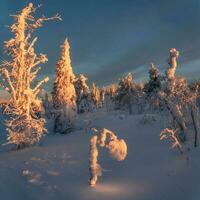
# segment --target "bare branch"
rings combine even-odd
[[[14,88],[11,80],[10,77],[8,70],[5,68],[4,68],[2,69],[1,70],[3,75],[4,73],[5,78],[8,83],[10,88],[14,95],[15,93],[15,89]]]

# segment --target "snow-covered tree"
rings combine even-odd
[[[164,105],[169,111],[173,119],[172,129],[179,131],[176,134],[178,138],[181,142],[185,142],[188,138],[188,124],[192,123],[194,127],[195,131],[195,137],[197,137],[199,128],[199,124],[197,119],[199,115],[198,113],[199,113],[198,109],[196,105],[196,101],[198,94],[197,90],[192,90],[189,88],[187,80],[185,78],[176,76],[175,74],[177,66],[177,59],[179,55],[179,52],[175,49],[171,49],[170,52],[170,59],[169,64],[170,66],[166,74],[167,76],[163,86],[162,85],[162,90],[159,94],[160,99],[164,104]],[[197,140],[196,142],[195,147],[197,144]]]
[[[53,105],[55,109],[55,132],[64,133],[66,133],[72,129],[74,124],[75,117],[77,112],[76,97],[76,93],[74,84],[75,80],[75,76],[73,72],[71,64],[70,53],[69,51],[70,47],[67,38],[61,46],[61,53],[59,61],[57,62],[56,69],[56,76],[54,82],[53,91],[52,93]]]
[[[105,102],[105,96],[107,91],[106,87],[103,86],[100,91],[100,99],[102,107]]]
[[[41,109],[41,101],[38,97],[38,93],[40,92],[42,84],[48,82],[48,77],[37,83],[34,81],[40,69],[39,65],[46,62],[48,60],[46,55],[42,54],[37,55],[34,49],[34,46],[37,40],[36,36],[33,40],[31,36],[34,30],[41,27],[44,21],[47,21],[53,19],[61,19],[57,14],[55,17],[47,18],[43,16],[37,19],[33,16],[36,10],[31,2],[27,7],[23,8],[18,14],[14,15],[15,22],[10,28],[11,32],[14,34],[13,38],[5,42],[5,48],[7,53],[12,59],[4,62],[0,71],[3,77],[3,81],[1,85],[9,92],[11,97],[8,105],[6,109],[6,113],[10,116],[6,123],[8,134],[8,143],[15,144],[18,148],[22,148],[29,145],[39,141],[43,134],[46,130],[44,126],[45,120],[40,117],[39,113]]]
[[[146,85],[145,83],[145,87],[144,89],[146,94],[149,96],[153,93],[158,92],[158,91],[161,87],[161,76],[159,71],[157,67],[153,64],[152,63],[149,71],[149,81]]]
[[[133,77],[132,73],[128,73],[128,74],[120,79],[118,87],[116,93],[116,103],[118,108],[121,109],[128,109],[128,110],[131,115],[132,111],[132,105],[134,90],[134,86]]]
[[[159,96],[158,94],[161,89],[161,86],[163,77],[161,76],[159,71],[157,67],[153,64],[152,63],[149,72],[149,81],[145,84],[144,88],[145,96],[145,100],[148,107],[148,109],[153,110],[160,108]]]
[[[118,139],[115,133],[105,128],[101,130],[103,131],[99,131],[96,129],[92,129],[95,131],[96,135],[92,136],[91,140],[90,141],[90,157],[89,162],[90,160],[90,166],[89,170],[90,172],[90,176],[89,185],[93,187],[95,186],[97,181],[98,177],[102,175],[102,172],[100,164],[98,162],[98,150],[97,146],[99,145],[99,146],[104,148],[108,148],[109,150],[110,155],[118,161],[122,161],[126,158],[127,154],[127,147],[126,142],[122,139]]]
[[[94,108],[95,109],[99,108],[101,105],[101,100],[99,88],[93,83],[92,86],[91,96]]]
[[[181,136],[180,140],[185,141],[186,139],[187,134],[188,130],[187,129],[186,121],[183,111],[184,113],[185,100],[188,96],[189,92],[186,79],[185,79],[181,77],[176,77],[175,74],[177,66],[177,59],[179,55],[179,52],[175,49],[171,49],[170,51],[170,55],[168,65],[169,63],[169,68],[166,73],[166,80],[164,83],[163,89],[159,94],[160,99],[163,103],[164,101],[164,106],[168,109],[173,118],[174,123],[175,121],[175,126],[179,125],[177,126],[180,128]],[[176,127],[173,128],[176,129]]]
[[[109,88],[109,93],[111,98],[114,99],[116,95],[116,91],[117,89],[115,84],[111,84]]]
[[[78,113],[82,113],[87,112],[91,110],[91,97],[90,90],[86,82],[87,80],[87,79],[83,74],[79,74],[81,75],[76,79],[75,86],[77,98],[77,103]]]
[[[116,86],[113,84],[111,84],[106,88],[105,89],[104,100],[104,104],[106,108],[107,112],[108,111],[114,110],[115,106],[116,89]]]

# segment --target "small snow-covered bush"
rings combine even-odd
[[[92,137],[90,141],[90,169],[89,167],[90,175],[90,180],[89,182],[90,186],[95,186],[97,181],[98,177],[102,175],[102,172],[100,164],[98,162],[98,150],[97,146],[99,145],[101,147],[108,148],[109,150],[110,155],[118,161],[121,161],[125,159],[127,155],[127,147],[126,142],[122,139],[118,139],[114,132],[104,128],[99,134],[99,131],[95,129],[93,129],[97,134],[93,136]]]
[[[177,149],[181,151],[179,152],[183,152],[181,150],[182,146],[180,140],[178,136],[178,129],[174,129],[166,128],[160,133],[160,140],[167,139],[168,139],[172,142],[171,147],[172,148],[179,148]]]

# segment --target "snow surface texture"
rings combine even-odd
[[[130,200],[200,200],[200,187],[198,174],[200,167],[199,154],[200,148],[193,149],[189,152],[181,155],[178,151],[170,149],[168,144],[159,140],[159,135],[161,131],[165,127],[166,119],[160,115],[155,115],[156,120],[145,124],[141,124],[142,115],[126,115],[122,118],[118,116],[124,115],[117,112],[105,113],[100,111],[97,113],[89,113],[79,116],[79,120],[82,124],[79,123],[79,130],[67,135],[48,135],[41,141],[40,145],[22,150],[18,151],[8,151],[7,146],[1,147],[0,154],[0,175],[1,179],[0,186],[0,195],[2,200],[56,200],[77,199],[86,200],[107,200],[111,199]],[[108,156],[108,149],[102,150],[99,156],[103,172],[103,176],[99,178],[98,183],[95,188],[91,188],[88,184],[89,152],[90,139],[92,133],[87,130],[87,127],[107,128],[115,132],[119,138],[123,138],[127,142],[128,150],[128,154],[126,158],[123,162],[117,162]],[[49,131],[53,126],[50,120],[48,126]]]

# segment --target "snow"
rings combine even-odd
[[[159,140],[159,134],[165,127],[166,119],[160,114],[155,115],[156,121],[151,121],[145,124],[141,123],[142,115],[130,115],[115,111],[108,113],[101,111],[80,115],[77,120],[82,122],[75,132],[65,135],[52,134],[51,131],[44,137],[39,145],[18,151],[8,150],[8,146],[2,146],[0,152],[0,175],[1,179],[0,184],[0,191],[1,199],[6,200],[10,200],[14,199],[19,200],[33,200],[37,199],[48,200],[52,200],[57,199],[62,200],[66,199],[97,200],[109,199],[138,200],[189,200],[199,200],[200,196],[200,184],[198,178],[198,173],[200,168],[199,155],[199,148],[192,149],[188,152],[181,154],[174,149],[170,149],[168,144]],[[97,185],[92,188],[88,185],[89,175],[89,149],[92,132],[88,131],[89,127],[102,128],[106,128],[115,132],[119,138],[123,138],[126,142],[128,146],[128,154],[125,160],[121,162],[117,162],[109,156],[108,150],[104,149],[99,149],[99,162],[103,168],[102,175],[98,180]],[[48,121],[48,129],[51,130],[52,121]],[[1,124],[2,134],[4,129]],[[4,140],[2,137],[2,144]]]

